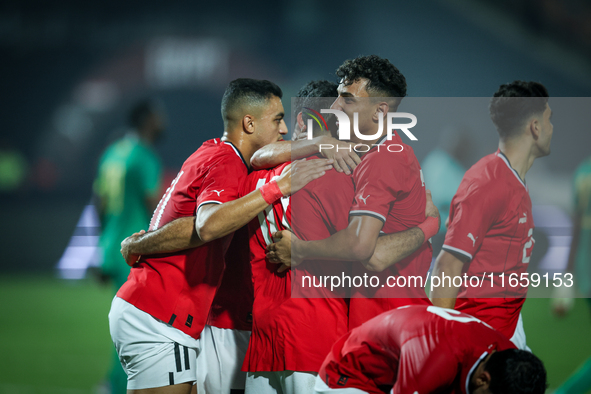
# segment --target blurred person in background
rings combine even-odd
[[[575,170],[574,181],[574,221],[572,238],[567,268],[568,273],[574,274],[575,284],[591,308],[591,157],[589,157]],[[556,390],[554,394],[576,394],[585,393],[591,390],[591,356],[583,364],[571,377]],[[574,287],[563,287],[554,288],[552,303],[552,311],[559,316],[564,316],[569,312],[574,304]]]
[[[443,129],[439,136],[439,142],[436,148],[429,152],[429,153],[421,163],[426,187],[430,190],[432,194],[433,202],[440,212],[441,225],[439,232],[431,239],[433,250],[441,250],[445,236],[451,203],[466,171],[470,148],[469,131],[459,127],[448,126]],[[432,265],[434,264],[436,258],[433,258]]]
[[[10,194],[18,191],[22,186],[27,176],[28,168],[28,164],[24,155],[12,145],[10,141],[3,136],[0,140],[0,194]]]
[[[164,131],[164,115],[156,101],[144,100],[135,104],[129,114],[130,132],[109,146],[101,157],[97,177],[94,184],[94,189],[101,225],[101,233],[99,244],[102,255],[102,262],[99,268],[99,274],[102,281],[110,283],[115,293],[126,280],[130,269],[123,261],[120,252],[121,241],[131,232],[147,226],[159,200],[162,174],[161,162],[153,147]],[[114,394],[126,393],[127,376],[122,368],[116,352],[113,347],[113,357],[109,380],[110,392]]]
[[[457,127],[448,126],[443,129],[439,136],[439,142],[436,148],[429,152],[422,162],[421,167],[423,171],[426,186],[432,193],[433,202],[439,210],[442,224],[446,223],[449,213],[451,202],[460,184],[466,170],[466,166],[470,152],[470,147],[469,134],[468,130]],[[445,234],[446,230],[445,225],[442,225],[438,234]]]

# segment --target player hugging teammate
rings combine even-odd
[[[353,294],[319,289],[306,293],[294,286],[297,278],[337,272],[358,275],[371,271],[383,276],[427,276],[433,253],[429,239],[439,230],[439,215],[426,190],[414,151],[396,135],[389,141],[382,126],[388,113],[396,111],[406,93],[406,79],[390,61],[372,55],[346,61],[337,71],[340,85],[320,80],[306,85],[297,96],[293,142],[281,141],[286,131],[279,87],[267,81],[241,80],[231,82],[221,103],[225,129],[223,138],[208,141],[188,159],[156,210],[148,233],[132,235],[122,243],[122,252],[133,272],[114,300],[110,316],[112,336],[129,379],[128,388],[131,392],[170,393],[285,393],[429,393],[433,392],[484,393],[543,393],[546,384],[545,371],[540,361],[529,352],[517,350],[497,322],[433,306],[422,288],[364,290]],[[321,143],[344,147],[361,142],[355,132],[350,142],[335,140],[328,126],[308,131],[307,110],[315,110],[314,97],[333,97],[331,108],[359,118],[358,133],[373,137],[373,148],[359,156],[349,149],[318,151]],[[517,140],[538,148],[538,156],[549,149],[548,122],[537,107],[526,114],[528,124],[511,127],[511,137],[501,137],[500,151],[494,155],[509,173],[521,180],[527,170],[520,167]],[[396,155],[375,146],[397,144],[405,148]],[[452,210],[452,225],[459,221],[454,213],[465,199],[456,198]],[[479,235],[484,238],[494,219],[480,224]],[[499,94],[499,98],[514,94],[509,88]],[[530,199],[523,183],[523,204]],[[451,296],[437,294],[436,303]],[[249,172],[251,163],[262,170]],[[314,139],[298,138],[311,132]]]

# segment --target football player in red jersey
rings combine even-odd
[[[398,134],[388,141],[386,127],[378,127],[384,124],[388,112],[395,112],[406,93],[406,80],[399,70],[387,60],[373,55],[346,61],[337,71],[337,75],[342,78],[338,88],[339,96],[332,107],[345,113],[353,120],[358,113],[358,131],[366,137],[373,136],[373,140],[361,140],[355,133],[351,133],[353,143],[363,143],[374,147],[363,154],[361,162],[354,170],[355,197],[353,203],[344,213],[350,219],[346,228],[323,240],[302,242],[285,230],[276,234],[280,241],[269,246],[269,258],[287,265],[298,265],[302,260],[313,258],[360,261],[365,265],[353,264],[353,275],[361,277],[367,274],[369,269],[381,272],[372,274],[378,277],[381,284],[385,284],[389,277],[400,276],[418,278],[419,285],[404,288],[379,286],[355,288],[351,300],[349,314],[349,329],[354,327],[385,311],[396,307],[415,303],[430,304],[425,294],[424,287],[432,256],[431,244],[423,243],[425,235],[429,238],[436,233],[439,227],[438,219],[433,218],[425,224],[426,193],[419,164],[411,147],[403,143]],[[398,253],[396,244],[389,243],[387,237],[380,237],[381,234],[393,234],[408,230],[408,242],[413,243],[413,247],[406,249],[415,252],[406,254],[401,261],[390,257]],[[375,257],[376,245],[382,243],[387,246],[381,259]],[[398,146],[391,152],[389,146]]]
[[[542,362],[530,352],[515,349],[515,345],[487,324],[471,316],[457,311],[433,306],[414,305],[400,308],[383,313],[343,336],[333,347],[323,364],[316,382],[316,394],[360,394],[364,393],[381,394],[388,392],[395,394],[426,394],[438,392],[462,394],[543,394],[546,389],[546,372]]]
[[[127,282],[121,287],[113,301],[109,316],[111,335],[123,366],[128,376],[128,393],[189,393],[197,379],[196,364],[199,348],[198,339],[207,321],[211,304],[221,281],[224,268],[224,258],[233,233],[247,223],[270,204],[296,190],[292,186],[290,169],[286,168],[277,180],[239,199],[239,188],[248,171],[250,158],[257,149],[281,138],[287,131],[284,120],[281,89],[271,82],[248,79],[238,79],[230,83],[222,99],[223,137],[207,141],[187,159],[177,176],[162,198],[152,217],[149,230],[155,230],[177,218],[197,216],[192,221],[190,238],[195,240],[195,247],[181,251],[159,255],[143,255],[132,268]],[[328,160],[320,160],[299,166],[299,171],[307,174],[309,180],[324,173]],[[150,232],[141,237],[150,240]]]
[[[520,311],[525,300],[527,287],[510,287],[507,279],[512,275],[521,279],[523,273],[527,276],[527,269],[534,243],[532,235],[534,226],[531,201],[524,177],[536,158],[550,154],[550,146],[553,130],[547,90],[541,83],[517,81],[501,86],[490,101],[490,115],[500,137],[498,151],[484,157],[467,171],[457,192],[452,201],[449,219],[449,225],[444,244],[435,264],[433,275],[440,277],[477,276],[486,280],[482,287],[456,287],[451,281],[443,281],[442,285],[433,289],[431,299],[435,305],[456,309],[474,316],[489,324],[509,338],[521,349],[527,349]]]

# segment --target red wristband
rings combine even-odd
[[[439,219],[431,216],[428,216],[424,222],[417,226],[419,228],[423,231],[425,237],[425,241],[426,241],[435,235],[439,230]]]
[[[264,185],[259,188],[260,191],[264,200],[270,205],[272,204],[282,197],[284,196],[280,189],[276,181],[272,181]]]

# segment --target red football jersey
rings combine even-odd
[[[235,232],[225,257],[226,268],[223,277],[212,304],[207,322],[208,325],[224,329],[235,329],[249,331],[252,329],[252,318],[253,288],[249,252],[249,241],[248,226],[245,226]]]
[[[224,272],[224,257],[233,235],[229,235],[199,247],[169,254],[145,256],[132,268],[127,281],[118,291],[116,295],[156,318],[167,323],[193,337],[198,338],[206,322],[211,304]],[[239,195],[240,187],[248,172],[247,166],[239,151],[230,143],[216,139],[207,141],[185,161],[179,173],[163,196],[155,211],[150,224],[150,230],[156,229],[177,218],[195,215],[200,206],[206,204],[220,204],[237,199]]]
[[[322,365],[319,375],[330,388],[356,388],[372,394],[382,394],[391,388],[393,394],[448,392],[466,394],[471,372],[476,369],[478,363],[494,350],[498,351],[516,348],[511,342],[498,332],[478,319],[458,311],[431,306],[414,305],[403,307],[383,313],[343,336],[333,347]]]
[[[355,200],[349,212],[350,216],[363,215],[371,216],[384,222],[382,233],[387,234],[399,232],[418,226],[425,220],[426,191],[420,166],[412,148],[402,142],[397,134],[390,140],[382,139],[379,144],[363,156],[361,162],[354,172]],[[375,287],[359,287],[354,290],[350,304],[349,329],[354,328],[385,311],[404,305],[415,304],[430,304],[424,289],[426,279],[432,258],[432,248],[430,242],[426,242],[419,249],[409,256],[379,273],[367,271],[361,264],[353,264],[353,275],[361,276],[365,274],[379,277],[381,286]],[[388,277],[405,276],[409,287],[390,287],[386,285]]]
[[[253,326],[243,370],[253,372],[290,370],[304,372],[317,372],[332,344],[347,331],[347,304],[343,298],[334,298],[329,289],[321,288],[303,295],[326,298],[292,298],[292,282],[303,276],[321,275],[326,270],[334,273],[336,262],[325,262],[318,264],[312,261],[306,261],[296,268],[277,274],[278,265],[265,260],[266,246],[271,243],[274,232],[290,228],[295,215],[302,224],[301,228],[291,230],[303,240],[322,239],[347,226],[347,210],[353,197],[353,187],[350,177],[330,169],[323,177],[312,182],[289,198],[283,198],[268,208],[249,224],[251,235],[250,242],[252,273],[255,297],[253,307]],[[245,194],[278,177],[285,165],[270,170],[255,172],[249,175],[245,184]],[[339,268],[348,270],[349,264],[340,262]]]
[[[502,152],[498,151],[493,154],[485,156],[467,171],[452,201],[449,218],[450,222],[443,249],[466,256],[470,261],[463,266],[463,273],[467,273],[468,277],[474,276],[485,279],[481,286],[461,287],[456,304],[456,309],[477,317],[501,332],[509,338],[513,336],[527,292],[527,287],[509,285],[509,278],[511,274],[520,278],[521,273],[526,273],[534,243],[532,235],[534,227],[531,202],[527,187]],[[504,277],[498,276],[504,273]]]

